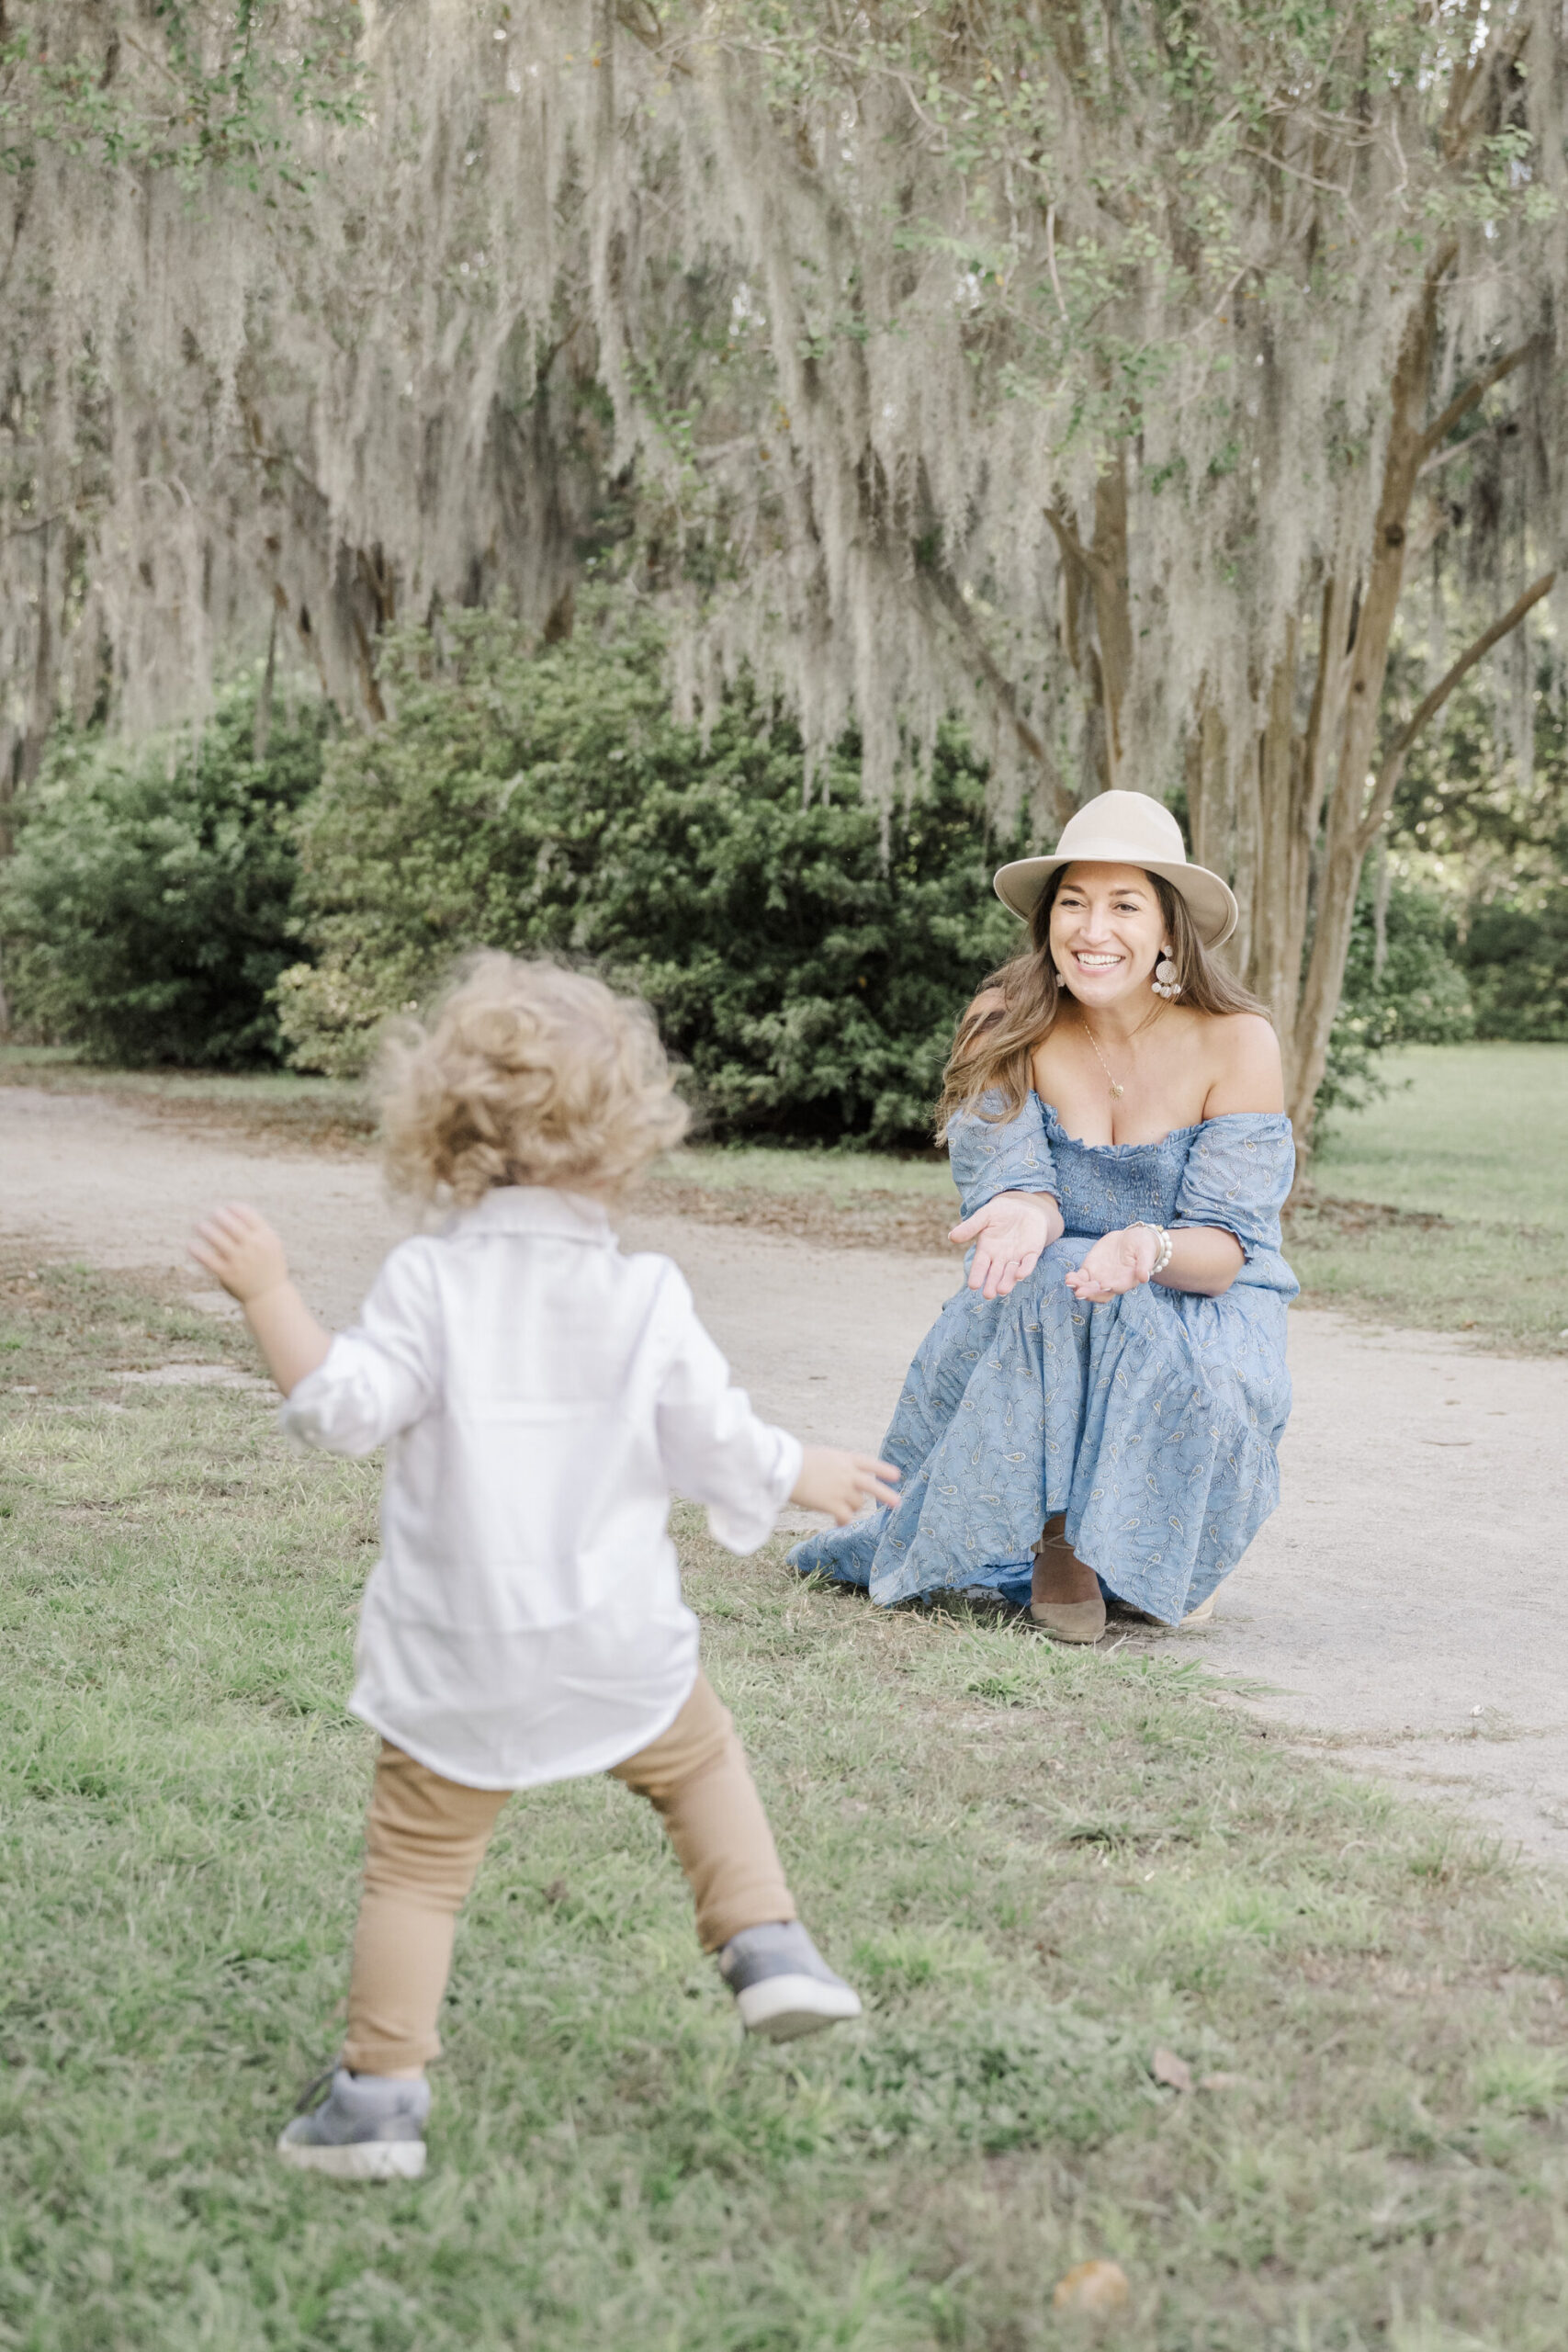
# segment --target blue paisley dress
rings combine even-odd
[[[1010,1123],[964,1114],[949,1127],[952,1167],[966,1216],[1004,1191],[1051,1192],[1059,1201],[1066,1230],[1009,1295],[989,1301],[965,1286],[948,1302],[913,1362],[882,1451],[903,1473],[900,1503],[795,1545],[791,1564],[860,1586],[884,1605],[952,1588],[997,1587],[1009,1599],[1027,1600],[1032,1553],[1046,1518],[1065,1512],[1066,1539],[1111,1595],[1169,1623],[1201,1603],[1236,1563],[1279,1499],[1277,1449],[1292,1403],[1286,1363],[1286,1311],[1299,1286],[1280,1253],[1280,1213],[1293,1178],[1291,1122],[1282,1114],[1224,1114],[1145,1145],[1089,1146],[1067,1136],[1053,1109],[1032,1094]],[[1229,1230],[1246,1256],[1231,1289],[1214,1298],[1146,1284],[1096,1306],[1077,1301],[1063,1279],[1101,1235],[1136,1221]]]

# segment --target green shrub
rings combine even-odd
[[[421,632],[389,641],[381,670],[393,719],[374,736],[331,746],[321,788],[299,816],[306,935],[318,960],[286,972],[277,993],[296,1065],[347,1075],[363,1067],[379,1019],[423,996],[457,953],[476,944],[585,958],[642,989],[672,1047],[691,1064],[705,1107],[717,1131],[909,1144],[926,1137],[955,1017],[985,971],[1016,945],[1020,930],[991,893],[993,865],[1012,850],[986,837],[983,783],[954,735],[943,739],[931,788],[887,821],[860,800],[852,762],[832,766],[804,806],[799,740],[740,696],[732,699],[706,741],[671,719],[657,642],[603,614],[563,644],[533,653],[511,622],[471,613],[456,617],[442,662]]]
[[[1535,908],[1507,902],[1472,906],[1457,957],[1467,977],[1475,1009],[1475,1033],[1482,1037],[1533,1042],[1568,1042],[1568,883],[1550,887]]]
[[[0,874],[0,939],[13,1013],[22,1032],[121,1062],[238,1068],[280,1058],[281,1042],[273,994],[279,974],[294,954],[293,901],[298,868],[290,816],[320,781],[324,718],[319,706],[276,718],[265,762],[253,756],[256,683],[232,687],[205,728],[132,745],[87,735],[64,736],[53,746],[40,783],[24,804],[17,850]]]
[[[1356,906],[1343,991],[1331,1036],[1327,1072],[1317,1100],[1320,1114],[1338,1104],[1355,1105],[1382,1091],[1375,1058],[1387,1047],[1406,1043],[1459,1043],[1474,1034],[1474,1013],[1465,977],[1450,952],[1450,920],[1441,899],[1407,883],[1393,881],[1388,895],[1384,922],[1385,954],[1379,971],[1374,877],[1369,865]]]
[[[252,754],[255,682],[232,689],[205,730],[130,749],[85,736],[62,740],[27,808],[18,852],[0,878],[0,947],[23,1030],[124,1061],[241,1066],[278,1057],[338,1076],[360,1071],[385,1015],[422,1001],[461,950],[480,944],[581,958],[642,989],[685,1060],[716,1132],[911,1145],[925,1139],[954,1019],[981,976],[1021,940],[989,888],[994,865],[1030,843],[987,833],[983,779],[956,729],[942,737],[931,788],[884,820],[860,800],[852,745],[821,776],[806,804],[798,736],[737,695],[706,740],[671,718],[658,640],[607,604],[588,615],[570,642],[535,651],[504,616],[463,613],[446,623],[441,650],[421,630],[388,641],[380,670],[393,718],[374,734],[326,739],[319,707],[277,722],[264,763]],[[1371,877],[1359,901],[1323,1105],[1362,1099],[1383,1046],[1471,1034],[1466,978],[1446,948],[1440,903],[1401,883],[1390,893],[1383,969],[1378,974]],[[1480,909],[1461,954],[1492,1035],[1568,1035],[1568,890],[1540,913]]]

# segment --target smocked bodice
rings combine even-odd
[[[965,1217],[1003,1191],[1052,1193],[1059,1201],[1066,1234],[1095,1237],[1142,1220],[1168,1227],[1210,1227],[1230,1231],[1241,1245],[1247,1259],[1237,1282],[1294,1293],[1297,1286],[1280,1253],[1280,1213],[1294,1178],[1293,1136],[1288,1116],[1277,1114],[1229,1114],[1178,1130],[1152,1143],[1090,1145],[1068,1136],[1055,1109],[1032,1092],[1013,1120],[993,1122],[976,1114],[959,1114],[948,1125],[951,1163]]]

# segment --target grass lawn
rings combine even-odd
[[[0,2076],[0,2344],[35,2352],[1017,2352],[1103,2342],[1140,2352],[1557,2352],[1568,2335],[1567,1905],[1483,1841],[1296,1754],[1216,1693],[1176,1642],[1149,1656],[1070,1654],[976,1620],[895,1612],[794,1580],[775,1546],[744,1564],[716,1551],[689,1515],[681,1537],[711,1673],[740,1719],[807,1917],[869,1999],[864,2024],[784,2052],[742,2046],[727,1998],[694,1950],[684,1889],[647,1809],[606,1781],[525,1797],[508,1813],[461,1935],[425,2183],[355,2193],[283,2172],[269,2149],[295,2092],[335,2047],[371,1738],[344,1713],[353,1617],[375,1543],[375,1468],[288,1454],[258,1393],[141,1385],[118,1375],[246,1344],[154,1294],[17,1259],[0,1293],[0,1604],[5,1632],[4,2075]],[[1089,2256],[1121,2262],[1132,2300],[1105,2333],[1053,2310],[1053,2282]],[[1190,2092],[1155,2080],[1156,2048],[1187,2062]]]
[[[1332,1114],[1312,1167],[1319,1204],[1292,1217],[1289,1251],[1308,1296],[1421,1328],[1466,1332],[1517,1351],[1568,1352],[1568,1046],[1485,1043],[1453,1046],[1415,1046],[1386,1057],[1381,1068],[1391,1091],[1361,1110]]]
[[[1381,1067],[1390,1091],[1364,1109],[1329,1114],[1314,1169],[1323,1189],[1457,1219],[1517,1221],[1562,1239],[1568,1236],[1568,1046],[1487,1042],[1460,1046],[1407,1047],[1385,1056]]]

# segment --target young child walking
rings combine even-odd
[[[364,1596],[351,1708],[379,1735],[344,2047],[323,2102],[288,2124],[277,2146],[286,2162],[354,2180],[419,2176],[456,1920],[509,1792],[609,1770],[659,1812],[695,1897],[696,1925],[750,2030],[780,2041],[860,2014],[858,1997],[824,1962],[800,1922],[732,1722],[705,1678],[666,1521],[672,1491],[705,1504],[713,1535],[737,1554],[763,1543],[786,1498],[845,1522],[869,1502],[895,1502],[897,1472],[874,1457],[801,1443],[757,1418],[700,1323],[681,1272],[663,1256],[620,1252],[605,1205],[685,1130],[686,1119],[649,1013],[588,977],[488,953],[457,983],[427,1031],[412,1031],[386,1067],[382,1122],[389,1182],[405,1197],[451,1209],[446,1225],[393,1249],[352,1329],[332,1338],[300,1300],[277,1235],[249,1207],[221,1208],[198,1230],[192,1253],[240,1302],[286,1402],[281,1422],[298,1441],[356,1457],[387,1444],[380,1557]]]

